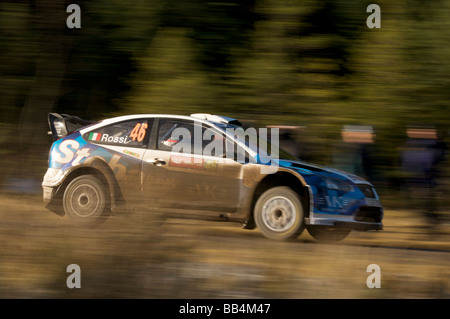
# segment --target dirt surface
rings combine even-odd
[[[354,232],[344,241],[337,243],[320,243],[311,238],[306,231],[294,242],[279,242],[266,239],[256,230],[242,230],[239,224],[181,219],[168,219],[163,222],[160,218],[143,213],[112,216],[100,226],[93,228],[72,225],[67,217],[62,218],[45,209],[39,196],[4,195],[0,195],[0,298],[280,298],[284,299],[301,298],[450,298],[450,225],[446,223],[432,229],[427,226],[422,216],[414,212],[395,210],[385,211],[384,230],[376,232]],[[71,264],[78,264],[81,270],[81,288],[68,289],[66,281],[70,273],[66,268]],[[381,269],[381,288],[368,288],[366,282],[370,274],[366,267],[376,263]]]

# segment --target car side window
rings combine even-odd
[[[189,154],[194,154],[208,156],[225,157],[225,144],[224,135],[214,128],[195,121],[175,119],[161,119],[159,123],[157,142],[157,148],[160,150],[178,152]]]
[[[226,157],[226,153],[225,136],[222,132],[210,126],[204,124],[202,127],[202,145],[203,155],[207,156],[222,157],[220,158]]]
[[[194,126],[193,121],[174,119],[160,119],[159,122],[157,138],[157,149],[165,151],[173,151],[191,154],[192,152],[192,146],[194,135]]]
[[[147,148],[153,121],[152,119],[134,119],[120,122],[96,129],[84,134],[83,138],[88,141],[95,144],[107,145],[122,146],[142,148]]]
[[[226,157],[232,159],[237,162],[244,164],[253,162],[253,159],[246,150],[242,147],[232,138],[228,136],[227,136],[225,140],[225,146]]]
[[[249,163],[253,162],[251,157],[246,150],[236,143],[229,138],[227,138],[226,143],[226,157],[232,159],[237,162],[244,164],[245,163]]]

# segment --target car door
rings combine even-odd
[[[161,207],[175,208],[185,210],[194,210],[206,212],[234,212],[238,204],[240,190],[242,182],[242,164],[224,156],[225,141],[221,132],[211,126],[191,120],[168,118],[160,118],[153,147],[146,151],[143,157],[143,191],[146,198],[151,200],[152,204]]]

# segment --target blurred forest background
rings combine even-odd
[[[340,131],[344,124],[372,125],[376,131],[374,180],[387,195],[394,185],[398,171],[398,152],[406,137],[406,126],[413,124],[431,124],[438,128],[444,141],[449,139],[450,107],[450,0],[414,0],[376,1],[381,8],[381,29],[369,29],[366,24],[368,5],[375,1],[335,0],[229,0],[225,1],[181,0],[98,0],[94,1],[2,0],[0,5],[0,151],[2,162],[0,166],[0,183],[6,184],[15,179],[27,179],[40,190],[39,186],[46,169],[50,139],[47,133],[47,113],[52,112],[66,113],[94,120],[121,114],[146,113],[165,113],[186,114],[201,112],[225,115],[252,122],[255,126],[278,125],[294,125],[302,128],[294,135],[305,160],[329,165],[332,161],[332,151],[340,141]],[[81,29],[68,29],[66,7],[73,2],[81,7]]]

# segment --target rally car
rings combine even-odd
[[[193,114],[189,116],[156,114],[122,116],[103,120],[99,122],[89,122],[73,116],[49,113],[50,133],[54,139],[49,156],[49,166],[42,183],[44,201],[49,209],[62,216],[67,215],[76,222],[92,224],[102,221],[112,212],[138,207],[171,215],[238,222],[246,229],[258,228],[263,235],[271,239],[286,240],[298,237],[305,228],[317,240],[342,240],[353,230],[365,231],[382,229],[383,209],[376,191],[370,182],[352,174],[302,161],[278,147],[276,133],[270,139],[266,131],[243,127],[238,120],[223,116],[204,114]]]

